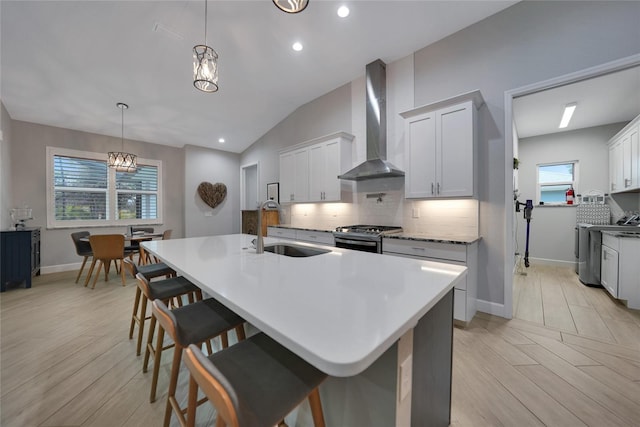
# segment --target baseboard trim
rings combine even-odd
[[[539,258],[530,258],[530,260],[531,264],[544,265],[554,266],[567,267],[575,266],[576,261],[570,261],[558,260]]]
[[[504,304],[501,304],[493,302],[477,299],[477,310],[481,312],[501,317],[505,317],[504,314]]]
[[[46,274],[62,272],[75,270],[79,270],[83,263],[79,262],[79,263],[66,264],[49,266],[43,266],[39,269],[41,274]],[[85,266],[88,267],[89,265]]]

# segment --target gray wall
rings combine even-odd
[[[483,238],[480,245],[478,295],[479,299],[499,304],[504,304],[505,239],[511,238],[504,225],[506,212],[505,203],[505,182],[505,136],[504,95],[506,91],[640,53],[640,2],[522,2],[415,53],[415,104],[421,105],[475,89],[480,89],[487,104],[479,123],[481,144],[479,189],[480,195],[480,233]]]
[[[576,193],[586,194],[591,190],[607,191],[609,179],[608,174],[608,140],[627,124],[625,122],[611,125],[519,139],[519,188],[521,195],[520,200],[536,199],[536,168],[538,164],[567,161],[579,161],[578,184],[575,188]],[[574,243],[575,209],[571,207],[535,206],[533,213],[533,219],[530,226],[530,257],[557,261],[574,262]],[[518,228],[517,239],[519,252],[524,255],[526,223],[521,214],[516,218]]]
[[[237,154],[193,146],[185,146],[184,166],[184,203],[185,237],[231,234],[240,232],[240,156]],[[227,195],[224,201],[214,209],[211,208],[202,201],[197,192],[197,187],[201,182],[222,183],[227,187]]]
[[[13,197],[10,205],[15,206],[29,205],[33,210],[34,219],[28,222],[28,226],[42,226],[42,242],[41,263],[43,267],[54,266],[64,269],[63,265],[77,263],[81,260],[76,254],[69,234],[78,229],[46,229],[46,147],[50,146],[95,152],[104,152],[105,156],[110,147],[120,147],[120,139],[101,135],[19,121],[12,121],[11,156]],[[137,141],[125,140],[126,148],[142,158],[155,159],[163,161],[164,204],[163,225],[158,230],[173,229],[173,237],[182,237],[184,233],[184,162],[182,149]],[[125,227],[91,228],[91,233],[125,232]]]
[[[0,138],[0,229],[6,229],[12,225],[9,211],[12,207],[12,199],[13,189],[12,184],[11,149],[12,131],[11,120],[3,104],[0,102],[0,129],[2,132],[2,138]]]
[[[298,108],[274,127],[242,153],[241,164],[248,164],[254,162],[259,162],[259,181],[258,196],[260,200],[266,200],[266,183],[279,182],[279,151],[290,146],[339,131],[351,132],[351,84],[346,84]]]

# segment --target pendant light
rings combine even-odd
[[[128,105],[124,103],[116,103],[117,107],[121,109],[121,152],[108,152],[108,166],[115,169],[120,172],[135,172],[137,169],[137,155],[125,152],[124,151],[124,110],[128,109]]]
[[[214,49],[207,45],[207,0],[205,0],[205,43],[202,45],[196,45],[193,49],[194,85],[198,90],[209,93],[218,91],[218,73],[217,62],[218,56]]]
[[[304,10],[308,6],[309,0],[272,0],[276,7],[283,11],[287,13],[298,13]]]

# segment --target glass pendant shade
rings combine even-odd
[[[117,171],[122,172],[135,172],[137,169],[137,156],[134,154],[123,152],[108,152],[108,163],[109,167],[113,168]]]
[[[216,92],[218,89],[218,72],[217,63],[218,55],[212,48],[206,45],[196,45],[193,49],[194,87],[204,92]]]
[[[117,103],[117,107],[121,109],[122,113],[121,128],[121,146],[122,151],[118,152],[108,152],[108,166],[120,172],[135,172],[137,169],[137,155],[125,152],[124,151],[124,110],[128,109],[128,105],[123,103]]]
[[[288,13],[298,13],[304,10],[308,6],[309,0],[273,0],[273,3],[281,10]]]

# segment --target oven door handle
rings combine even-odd
[[[338,237],[334,237],[336,243],[341,243],[353,245],[364,246],[368,246],[372,247],[377,245],[377,242],[371,241],[354,240],[344,239]]]

